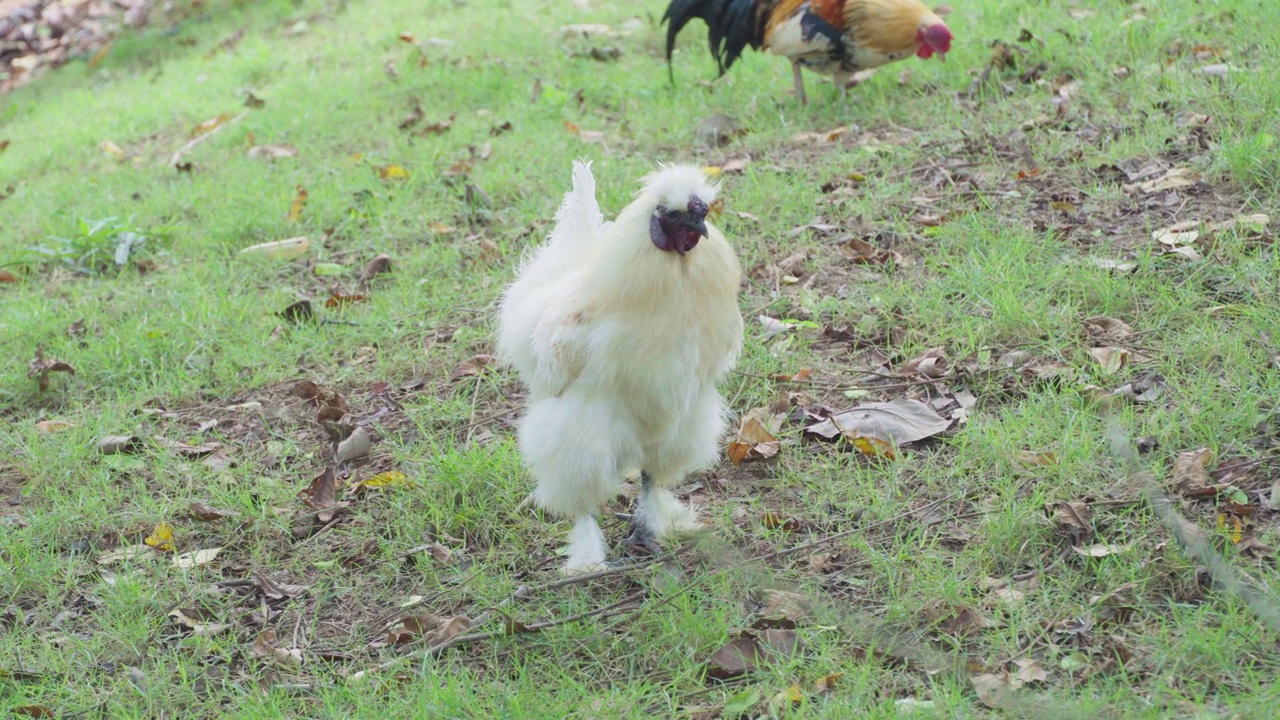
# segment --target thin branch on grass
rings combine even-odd
[[[749,561],[763,562],[789,556],[796,553],[825,545],[837,540],[859,533],[865,532],[918,514],[922,514],[935,508],[953,497],[952,496],[933,501],[923,506],[868,525],[863,525],[838,533],[820,538],[805,544],[752,557]]]
[[[470,623],[470,630],[486,624],[495,614],[502,614],[501,609],[517,599],[533,597],[538,592],[581,583],[648,567],[669,560],[674,556],[668,553],[643,561],[614,566],[597,572],[577,575],[533,586],[521,585],[496,605],[485,610]],[[358,672],[350,676],[350,681],[359,681],[371,674],[397,667],[412,659],[419,658],[425,659],[439,655],[443,651],[455,645],[494,638],[509,634],[508,629],[500,631],[456,635],[424,649],[413,651],[401,657]],[[647,589],[633,594],[611,605],[563,618],[526,625],[525,631],[537,631],[600,615],[646,594]]]
[[[235,117],[190,140],[171,157],[169,164],[176,167],[181,161],[183,156],[195,147],[217,134],[227,127],[241,120],[248,115],[248,112],[243,112]]]

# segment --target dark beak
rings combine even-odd
[[[683,221],[685,227],[703,237],[707,237],[708,231],[704,220],[690,216]]]

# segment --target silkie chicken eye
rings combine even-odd
[[[667,217],[672,219],[676,218],[679,214],[677,210],[669,210],[667,213]]]

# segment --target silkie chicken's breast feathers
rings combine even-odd
[[[599,238],[605,225],[595,194],[595,185],[589,163],[575,161],[573,172],[573,189],[567,193],[555,217],[556,223],[544,244],[521,264],[517,279],[509,286],[502,299],[499,320],[498,355],[505,362],[512,365],[536,394],[558,395],[582,369],[583,315],[573,307],[583,276],[583,265],[589,263],[598,249]]]

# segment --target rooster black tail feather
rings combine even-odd
[[[757,49],[762,45],[767,9],[774,3],[763,0],[672,0],[661,20],[668,23],[666,42],[666,57],[671,77],[674,82],[671,60],[677,35],[693,18],[701,18],[708,27],[708,37],[711,53],[717,63],[719,72],[722,76],[740,56],[747,46]]]

